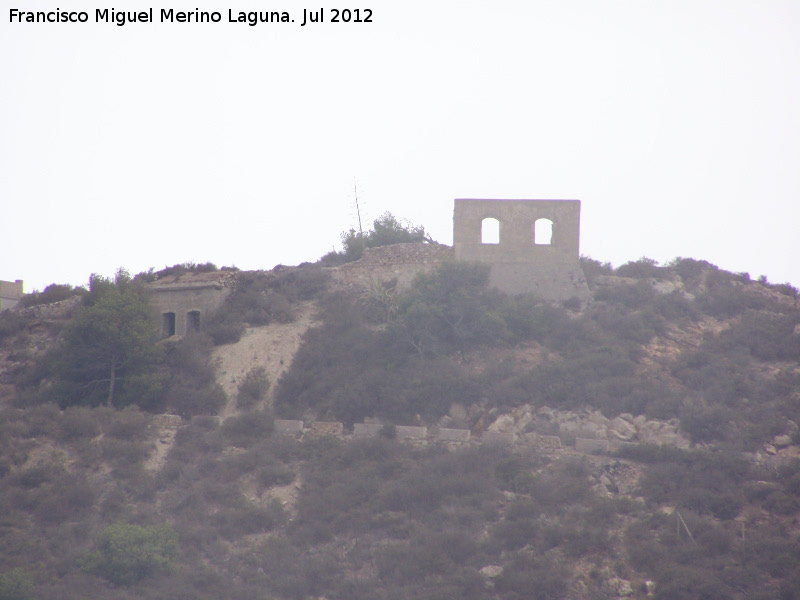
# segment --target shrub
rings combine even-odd
[[[40,523],[47,525],[57,525],[82,517],[93,507],[96,499],[96,491],[82,475],[64,474],[52,482],[52,487],[42,496],[35,509],[34,513]]]
[[[138,441],[129,441],[112,438],[108,438],[103,440],[101,445],[103,458],[115,467],[123,469],[127,469],[137,465],[144,461],[149,456],[150,448],[148,445]]]
[[[169,572],[178,554],[178,539],[176,533],[166,526],[158,526],[142,527],[130,524],[118,523],[106,527],[101,530],[96,541],[97,549],[86,556],[82,563],[83,570],[106,579],[116,585],[127,586],[160,572]]]
[[[49,403],[28,408],[24,414],[24,419],[27,426],[27,431],[23,434],[27,437],[49,436],[58,430],[61,413],[59,409],[55,404]]]
[[[496,582],[496,588],[503,598],[514,600],[530,599],[535,600],[558,600],[566,596],[569,576],[566,568],[561,564],[542,558],[535,558],[525,554],[518,554],[504,570]]]
[[[693,286],[701,282],[706,272],[711,271],[718,271],[718,268],[707,261],[701,260],[697,260],[690,258],[684,258],[678,257],[669,263],[669,266],[673,268],[685,284]]]
[[[264,411],[255,411],[236,417],[231,417],[225,420],[221,428],[221,433],[224,439],[229,443],[235,446],[242,447],[249,447],[263,440],[271,434],[274,428],[274,423],[272,415],[268,412]]]
[[[178,277],[187,273],[195,273],[214,272],[218,270],[214,263],[208,262],[199,264],[189,261],[188,262],[180,263],[167,267],[153,273],[153,269],[148,273],[142,273],[136,276],[146,278],[144,279],[160,280],[171,276]]]
[[[610,262],[601,263],[600,261],[591,258],[587,256],[581,255],[580,258],[580,265],[589,285],[592,285],[598,277],[612,275],[613,273],[613,268]]]
[[[24,294],[18,305],[23,308],[46,304],[49,304],[61,301],[76,295],[84,296],[88,293],[85,287],[72,287],[67,284],[50,284],[41,292],[35,292],[28,294]]]
[[[212,340],[202,333],[185,337],[177,343],[168,345],[165,364],[171,373],[171,378],[165,394],[165,402],[168,409],[186,418],[191,418],[197,415],[215,415],[227,400],[225,394],[214,378],[214,366],[211,361]]]
[[[713,571],[691,566],[676,566],[666,570],[656,579],[655,600],[684,600],[688,598],[698,598],[704,600],[731,600],[735,597],[731,589],[723,583]]]
[[[435,243],[425,231],[424,227],[418,226],[399,220],[390,213],[386,212],[373,222],[373,228],[366,233],[357,232],[353,229],[341,234],[343,249],[339,260],[350,262],[360,259],[363,254],[365,248],[377,247],[402,243]],[[326,255],[326,259],[329,264],[335,260],[332,256]]]
[[[23,568],[17,568],[4,573],[0,573],[0,600],[33,600],[34,596],[34,590],[32,580],[29,574]]]
[[[222,312],[216,312],[209,315],[206,319],[204,325],[204,331],[212,340],[214,345],[224,345],[238,342],[245,331],[245,326],[242,322],[234,320],[228,320],[224,317]]]
[[[0,343],[4,338],[14,336],[24,331],[28,323],[28,320],[16,311],[6,310],[1,312],[0,313]]]
[[[215,514],[213,520],[217,528],[218,533],[226,540],[232,540],[248,534],[265,533],[272,530],[286,518],[284,510],[278,499],[265,507],[259,507],[245,502],[236,507],[223,509]]]
[[[728,318],[736,316],[748,309],[754,309],[759,310],[767,307],[770,301],[760,294],[751,293],[733,273],[716,269],[708,272],[705,279],[707,291],[697,296],[697,304],[700,309],[712,316],[724,318]]]
[[[628,277],[640,279],[647,278],[657,278],[661,277],[662,269],[658,267],[658,261],[646,257],[642,257],[636,261],[631,261],[622,265],[616,269],[614,274],[623,277]]]
[[[629,309],[638,309],[651,304],[656,297],[656,293],[652,286],[646,281],[640,281],[634,284],[624,283],[602,288],[595,293],[595,299],[602,301],[619,304]]]
[[[70,407],[64,411],[59,422],[59,431],[58,436],[61,441],[70,441],[85,438],[92,438],[98,435],[101,431],[101,427],[96,412],[91,409],[84,407]]]
[[[129,441],[141,441],[146,438],[150,421],[149,415],[141,412],[136,407],[130,407],[123,410],[111,412],[106,431],[107,435],[120,440]]]
[[[242,382],[239,384],[237,394],[237,406],[242,409],[249,409],[265,398],[270,386],[270,382],[264,367],[255,367],[248,372]]]

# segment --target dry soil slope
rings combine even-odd
[[[315,322],[316,306],[312,301],[298,306],[297,317],[292,323],[277,323],[259,327],[248,327],[239,342],[216,347],[213,352],[213,358],[216,364],[216,372],[217,380],[228,396],[228,403],[219,415],[224,419],[239,413],[236,407],[236,397],[238,385],[250,370],[257,367],[264,367],[271,383],[270,391],[267,402],[271,402],[275,384],[283,372],[289,367],[305,333]]]

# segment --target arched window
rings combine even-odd
[[[552,235],[553,221],[545,218],[540,218],[535,221],[534,226],[534,243],[537,245],[551,245],[552,241]]]
[[[492,218],[486,218],[482,220],[481,229],[481,244],[499,244],[500,240],[500,223],[498,219]]]

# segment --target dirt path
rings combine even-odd
[[[297,318],[294,322],[286,324],[272,324],[260,327],[248,328],[238,343],[216,347],[213,352],[213,358],[217,364],[217,380],[227,394],[229,401],[219,415],[224,419],[239,413],[236,407],[236,395],[238,386],[248,371],[255,367],[261,366],[265,368],[271,384],[267,402],[271,402],[274,387],[281,374],[287,369],[300,345],[303,334],[315,323],[316,306],[312,301],[299,306]]]

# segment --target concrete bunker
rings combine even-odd
[[[490,279],[491,285],[507,293],[534,293],[547,300],[560,301],[575,297],[584,302],[589,299],[589,290],[579,262],[580,200],[478,199],[456,199],[454,205],[454,247],[456,259],[491,264]],[[496,242],[485,241],[486,227],[488,221],[496,221],[498,233]]]
[[[235,285],[235,277],[232,271],[217,271],[168,277],[149,284],[150,302],[158,313],[162,315],[162,333],[166,338],[175,335],[182,336],[200,329],[205,317],[220,307]]]

